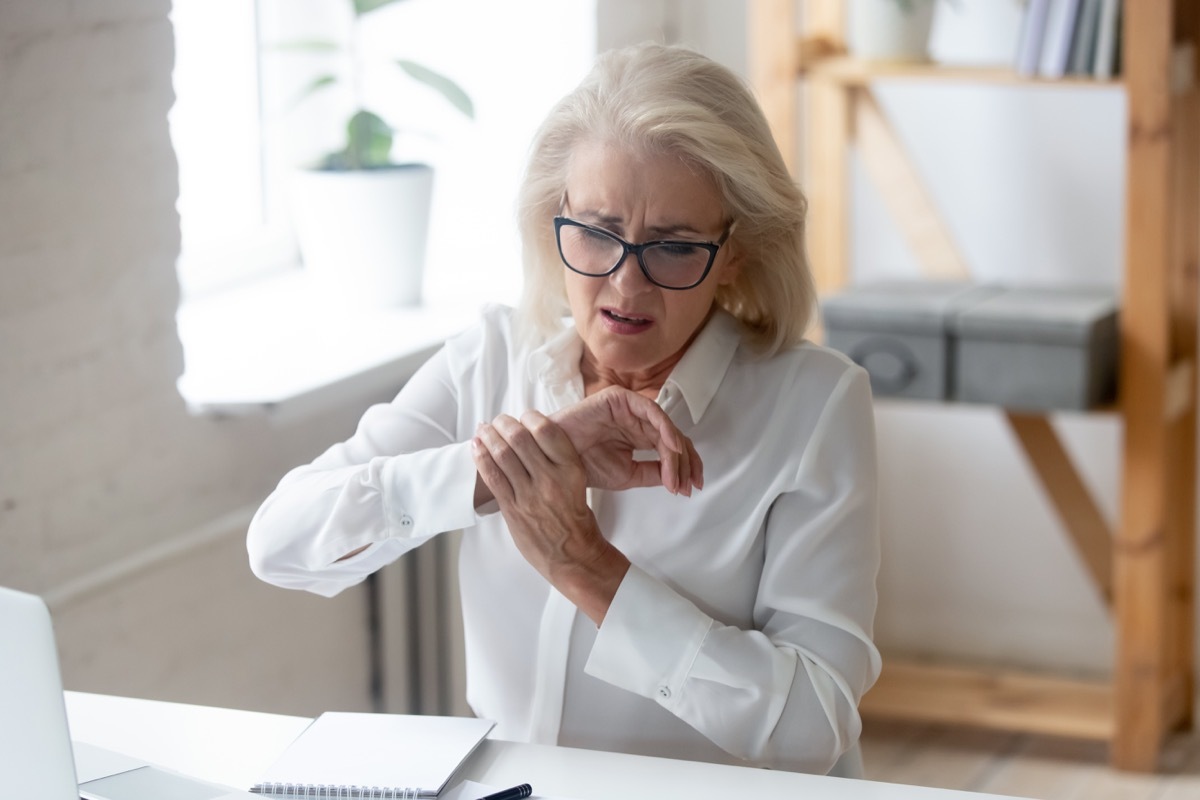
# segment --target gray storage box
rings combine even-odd
[[[954,368],[951,373],[953,400],[986,403],[1026,410],[1087,409],[1113,401],[1116,394],[1118,332],[1116,292],[1101,288],[1026,288],[1008,288],[955,313],[951,326],[957,341]]]
[[[994,293],[996,289],[958,281],[910,281],[863,284],[824,299],[822,309],[827,345],[843,352],[868,371],[874,395],[936,400],[949,398],[954,358],[953,343],[948,334],[949,320],[960,310]]]

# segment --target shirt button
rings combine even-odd
[[[412,518],[406,514],[401,517],[400,522],[400,526],[407,528],[412,527],[413,523]]]
[[[667,686],[663,685],[657,688],[657,693],[661,699],[669,699],[671,696],[671,689]]]

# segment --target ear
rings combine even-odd
[[[716,280],[718,286],[727,286],[732,284],[737,278],[740,273],[744,258],[743,253],[735,247],[730,249],[725,260],[716,267],[717,271]]]

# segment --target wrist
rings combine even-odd
[[[590,618],[599,627],[602,623],[614,597],[630,566],[630,561],[619,549],[604,540],[604,547],[584,558],[572,559],[570,563],[559,567],[551,581],[561,593]]]
[[[482,478],[482,477],[477,471],[476,476],[473,498],[473,505],[476,511],[482,512],[483,507],[495,502],[493,494]]]

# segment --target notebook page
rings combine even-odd
[[[299,784],[418,789],[426,793],[439,791],[460,765],[487,735],[494,722],[472,718],[340,712],[326,712],[304,730],[262,777],[262,784]]]

